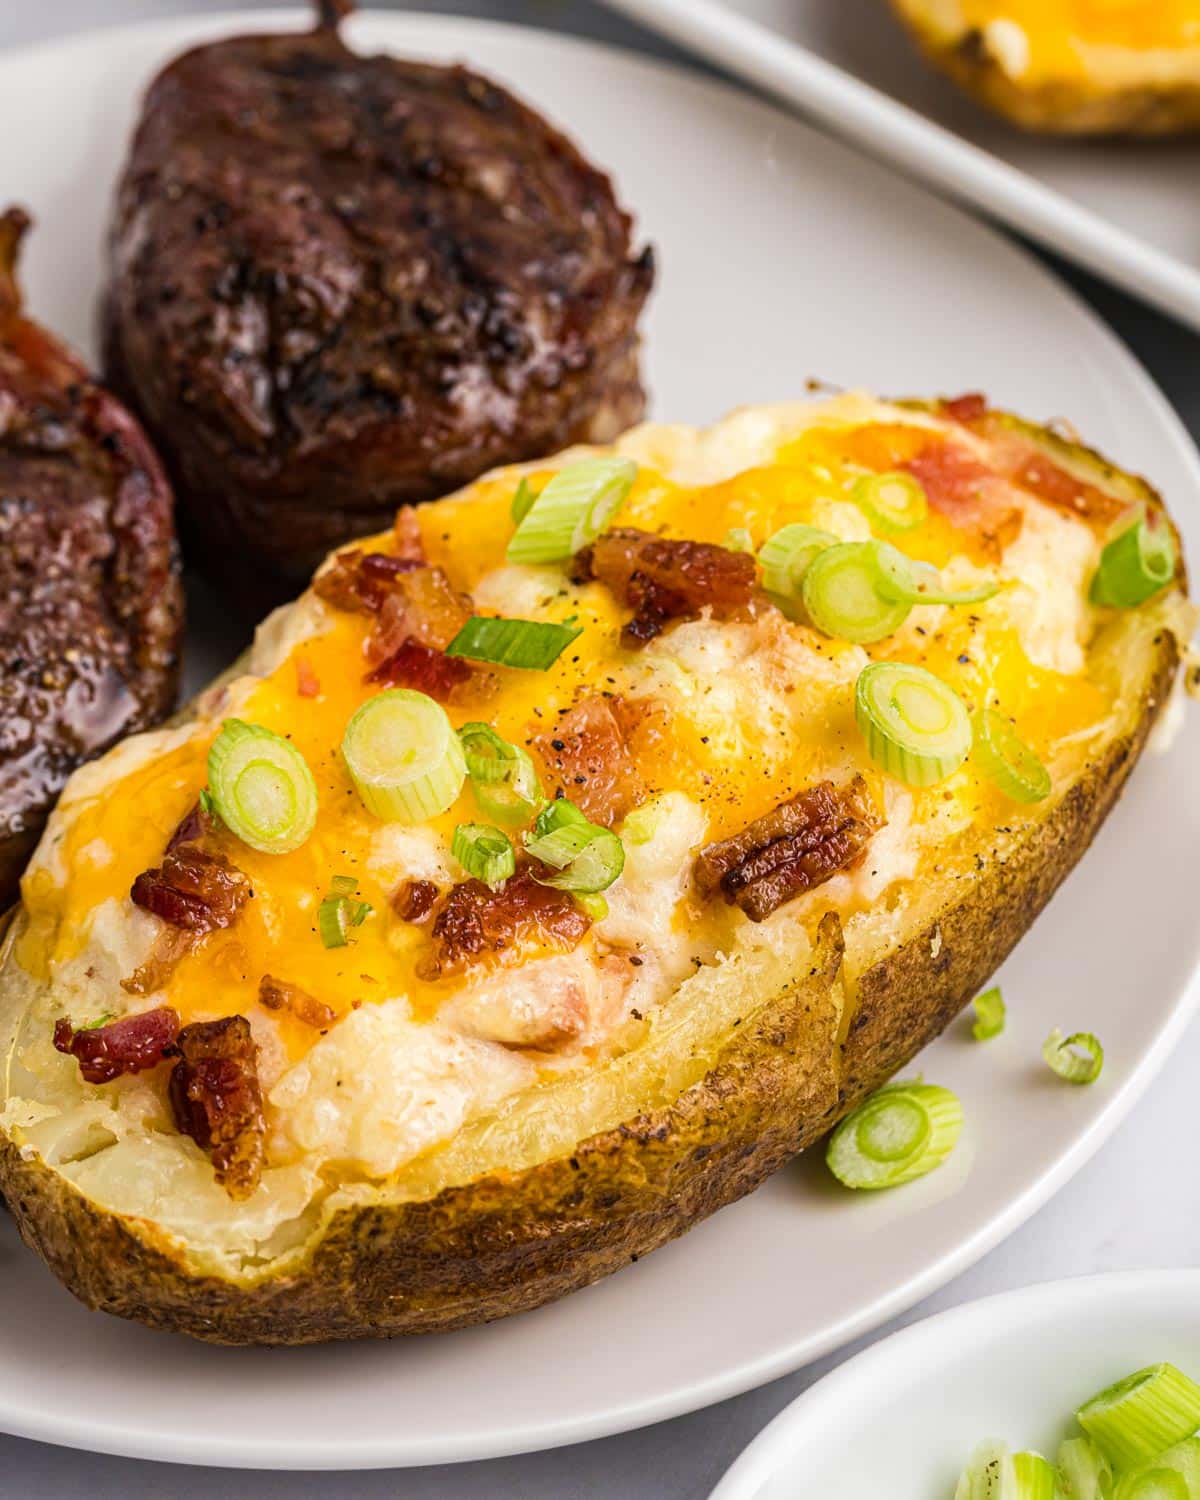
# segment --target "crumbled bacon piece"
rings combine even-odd
[[[396,556],[407,562],[423,564],[427,561],[422,534],[416,508],[410,505],[404,505],[397,512],[393,530]]]
[[[321,690],[320,680],[307,656],[299,653],[294,661],[297,694],[301,697],[309,699],[319,697]]]
[[[158,935],[147,959],[130,975],[121,981],[121,987],[128,993],[139,996],[151,995],[165,988],[182,959],[194,950],[200,940],[201,934],[168,925]]]
[[[578,583],[595,579],[606,585],[619,600],[634,610],[634,617],[622,629],[623,644],[634,649],[658,635],[670,620],[694,618],[706,607],[720,620],[735,615],[750,604],[755,588],[755,560],[749,555],[711,544],[663,537],[632,528],[616,528],[605,533],[575,557],[573,576]]]
[[[411,638],[432,649],[445,650],[471,615],[469,603],[453,589],[442,569],[422,566],[397,577],[393,588],[384,601],[366,647],[368,662],[377,663],[389,655],[406,640]]]
[[[471,678],[472,672],[468,662],[423,645],[410,637],[390,656],[368,673],[367,680],[371,682],[416,689],[443,702],[449,699],[455,690]]]
[[[1128,502],[1077,477],[1032,446],[1012,475],[1013,481],[1050,505],[1076,515],[1089,522],[1104,527],[1108,526],[1128,509]]]
[[[184,842],[166,852],[161,866],[142,872],[134,882],[130,893],[133,902],[173,926],[201,935],[233,924],[251,892],[247,877],[221,855],[207,852],[194,842]]]
[[[336,608],[354,612],[379,613],[396,576],[421,564],[391,554],[374,552],[364,554],[360,549],[349,549],[338,554],[314,579],[313,588],[318,596]]]
[[[166,847],[168,854],[186,843],[198,843],[213,830],[214,820],[210,814],[206,812],[198,800],[184,816],[171,835]]]
[[[543,762],[553,794],[560,793],[576,804],[589,819],[610,827],[649,795],[630,744],[631,737],[642,727],[662,718],[653,706],[615,696],[589,697],[562,714],[554,730],[535,734],[532,743]],[[659,730],[656,721],[650,737]]]
[[[899,466],[921,483],[931,506],[957,528],[974,532],[990,552],[998,553],[1019,535],[1022,513],[1013,503],[1001,476],[961,443],[935,439]]]
[[[173,1049],[179,1059],[170,1075],[169,1094],[177,1126],[211,1156],[217,1180],[235,1200],[250,1197],[260,1182],[265,1150],[265,1119],[257,1066],[257,1048],[247,1019],[237,1015],[214,1021],[191,1024],[180,1031]]]
[[[260,982],[258,999],[261,1005],[270,1010],[286,1010],[299,1020],[317,1029],[329,1028],[337,1019],[337,1012],[327,1004],[320,1001],[300,987],[269,975],[264,975]]]
[[[396,913],[404,920],[414,924],[420,924],[430,915],[439,895],[438,887],[434,883],[427,880],[409,880],[402,883],[392,895],[391,904]]]
[[[475,878],[454,886],[443,899],[431,932],[436,946],[430,976],[469,966],[473,960],[504,956],[525,941],[560,951],[569,951],[579,944],[592,922],[569,893],[537,883],[529,867],[524,865],[495,892]]]
[[[762,921],[780,906],[857,863],[882,820],[860,775],[843,787],[825,780],[797,794],[731,838],[702,848],[694,866],[697,883],[703,895],[713,895],[719,889],[729,903],[735,902],[753,921]]]
[[[66,1018],[57,1019],[52,1041],[57,1050],[78,1060],[81,1076],[91,1084],[104,1084],[122,1075],[136,1073],[156,1066],[175,1042],[180,1030],[180,1018],[172,1008],[160,1007],[119,1019],[106,1025],[76,1030]]]
[[[987,396],[977,392],[970,392],[957,397],[944,399],[940,404],[940,412],[951,420],[968,425],[986,415],[988,408]]]

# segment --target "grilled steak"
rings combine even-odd
[[[327,0],[311,33],[235,38],[198,48],[173,61],[151,85],[120,188],[111,238],[111,280],[104,322],[108,377],[138,411],[165,457],[179,498],[185,547],[227,581],[235,575],[261,596],[264,579],[302,581],[331,546],[387,525],[398,505],[444,494],[496,464],[536,457],[578,440],[606,441],[642,414],[636,322],[653,280],[652,254],[631,252],[629,217],[617,206],[609,180],[537,113],[475,71],[352,53],[337,34],[339,5]]]
[[[18,877],[63,783],[78,765],[129,732],[147,727],[169,713],[174,700],[183,609],[168,483],[144,434],[118,401],[91,379],[76,356],[21,312],[14,265],[28,216],[12,208],[0,218],[0,910],[15,897]]]

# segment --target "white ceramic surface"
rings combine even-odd
[[[605,0],[609,4],[796,104],[830,128],[896,165],[931,182],[1200,328],[1200,240],[1194,208],[1195,184],[1200,174],[1200,144],[1196,138],[1139,143],[1056,140],[1022,132],[980,108],[924,63],[883,0]]]
[[[963,1464],[979,1441],[998,1437],[1017,1449],[1036,1449],[1052,1459],[1062,1438],[1080,1434],[1071,1414],[1087,1398],[1122,1375],[1165,1359],[1200,1377],[1200,1270],[1134,1272],[1051,1282],[958,1307],[900,1331],[843,1364],[787,1407],[753,1442],[712,1493],[711,1500],[881,1500],[949,1500]]]
[[[1200,832],[1199,723],[1192,723],[1169,756],[1149,759],[1089,858],[1003,972],[1012,1020],[1003,1039],[981,1048],[957,1028],[923,1056],[923,1070],[962,1093],[970,1123],[952,1165],[897,1194],[855,1198],[834,1187],[816,1159],[784,1171],[757,1194],[616,1277],[532,1315],[435,1340],[283,1351],[206,1348],[81,1311],[5,1228],[0,1232],[0,1429],[50,1441],[193,1463],[317,1469],[431,1463],[523,1451],[620,1431],[711,1402],[797,1367],[885,1320],[964,1268],[1030,1214],[1113,1130],[1165,1057],[1197,997],[1185,993],[1200,948],[1189,877]],[[648,366],[658,415],[702,422],[736,403],[797,394],[808,374],[898,392],[983,388],[1036,416],[1064,415],[1164,488],[1200,556],[1200,465],[1177,419],[1118,342],[1058,283],[1005,241],[900,179],[742,94],[592,46],[494,26],[376,14],[351,28],[360,44],[473,61],[529,93],[611,166],[660,254],[661,282],[648,322]],[[28,245],[27,279],[34,309],[75,339],[89,334],[108,196],[139,86],[159,62],[190,41],[228,29],[229,21],[117,31],[0,57],[0,117],[21,123],[0,137],[0,183],[36,210],[41,226]],[[1104,1082],[1089,1091],[1061,1086],[1039,1066],[1038,1045],[1052,1024],[1100,1031],[1110,1054]],[[211,639],[194,650],[194,667],[218,665]],[[26,151],[26,141],[54,142],[54,150]]]

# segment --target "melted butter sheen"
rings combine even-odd
[[[1049,761],[1057,742],[1103,720],[1110,704],[1097,684],[1033,666],[1009,624],[988,622],[988,610],[940,611],[926,633],[910,628],[864,653],[765,611],[753,624],[678,626],[643,654],[624,652],[617,637],[626,613],[600,585],[572,586],[560,568],[516,578],[523,603],[538,597],[542,619],[577,617],[585,632],[547,673],[498,671],[490,684],[449,708],[455,723],[482,718],[518,744],[553,727],[555,714],[588,694],[616,690],[666,698],[671,725],[640,769],[651,791],[681,790],[703,807],[709,839],[726,836],[822,775],[864,771],[884,798],[853,721],[853,681],[868,655],[925,664],[974,703],[986,698],[1014,716],[1019,732]],[[263,973],[300,985],[342,1015],[364,1003],[406,995],[418,1018],[435,1015],[446,993],[415,974],[427,935],[394,917],[388,903],[396,877],[371,866],[384,827],[364,810],[342,765],[339,747],[345,725],[357,707],[377,690],[365,680],[363,650],[370,618],[329,610],[329,629],[301,644],[237,706],[238,715],[287,735],[306,757],[319,787],[319,814],[312,838],[288,855],[264,855],[232,842],[228,853],[252,880],[255,893],[233,930],[214,934],[175,971],[166,998],[187,1021],[252,1011]],[[145,762],[61,819],[59,856],[70,878],[58,884],[45,864],[27,880],[24,894],[31,921],[21,961],[38,972],[77,953],[87,937],[89,913],[105,899],[124,899],[139,872],[161,862],[167,838],[206,784],[206,754],[220,722],[213,719],[183,744]],[[849,535],[867,535],[861,516],[845,499],[847,484],[863,465],[887,467],[926,437],[895,424],[865,428],[813,428],[781,450],[776,464],[749,470],[718,485],[682,488],[643,467],[621,523],[719,543],[730,527],[748,527],[757,543],[783,524],[804,520]],[[504,566],[513,480],[489,479],[420,513],[428,553],[468,592]],[[317,905],[338,874],[358,877],[360,894],[375,909],[347,947],[325,950],[316,932]],[[976,821],[1011,822],[1014,806],[976,780],[968,764],[951,785],[913,794],[914,820],[952,795]],[[902,540],[907,551],[939,564],[972,551],[972,540],[935,515]],[[454,807],[419,835],[436,851],[447,849],[454,824],[479,817],[468,783]],[[293,1059],[312,1045],[317,1033],[284,1016],[279,1023]],[[717,660],[736,660],[707,681],[684,646],[693,638]],[[720,907],[693,914],[707,938],[726,931],[730,914]],[[299,657],[321,686],[316,698],[299,695]]]

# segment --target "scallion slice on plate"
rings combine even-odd
[[[878,544],[850,542],[827,546],[811,558],[803,575],[802,598],[805,612],[816,627],[831,637],[860,644],[874,643],[892,634],[908,619],[910,604],[886,598],[879,588],[881,576],[877,558]]]
[[[768,538],[758,553],[758,560],[761,567],[763,588],[785,615],[794,620],[803,617],[802,588],[805,574],[817,554],[839,542],[834,534],[803,523],[794,523],[783,527]]]
[[[870,1097],[838,1125],[830,1139],[825,1158],[830,1169],[842,1184],[855,1189],[879,1189],[895,1186],[924,1175],[944,1163],[958,1141],[963,1121],[961,1103],[951,1091],[934,1085],[902,1082],[885,1086]]]
[[[460,792],[467,772],[461,743],[443,708],[435,700],[413,689],[390,689],[366,701],[352,717],[342,738],[342,754],[350,776],[366,808],[381,819],[413,824],[435,817],[453,804]]]
[[[974,714],[972,721],[973,742],[972,755],[980,770],[1006,795],[1015,801],[1028,804],[1042,800],[1051,793],[1052,785],[1048,769],[1017,734],[1010,720],[996,710],[988,708]]]
[[[1200,1429],[1200,1387],[1174,1365],[1166,1362],[1146,1367],[1103,1389],[1077,1410],[1076,1419],[1119,1472],[1149,1464]]]
[[[547,670],[567,647],[583,633],[582,627],[556,623],[492,617],[471,616],[444,650],[447,656],[465,658],[521,670]]]
[[[1064,1038],[1060,1030],[1055,1028],[1043,1044],[1043,1057],[1047,1064],[1059,1077],[1072,1084],[1085,1085],[1095,1082],[1100,1076],[1104,1061],[1104,1050],[1097,1037],[1090,1033],[1076,1033]]]
[[[618,836],[608,829],[591,823],[574,805],[564,799],[557,799],[544,809],[525,845],[530,856],[558,873],[538,877],[543,884],[585,895],[593,895],[607,889],[618,878],[624,866],[624,848]]]
[[[208,789],[211,805],[226,827],[245,844],[267,854],[281,854],[295,850],[308,839],[315,824],[318,806],[317,790],[313,775],[301,752],[287,740],[267,728],[232,718],[224,722],[208,753]]]
[[[927,496],[921,484],[911,475],[896,471],[861,476],[851,489],[851,498],[876,529],[891,532],[904,532],[916,528],[926,519],[928,512]]]
[[[452,853],[469,874],[494,889],[498,889],[515,871],[515,850],[507,835],[499,829],[481,824],[458,824],[452,838]]]
[[[535,564],[565,560],[589,544],[609,525],[629,494],[637,474],[637,466],[632,460],[599,456],[571,464],[556,473],[528,507],[508,545],[506,555],[510,563]]]
[[[880,768],[911,786],[928,786],[946,778],[962,764],[971,748],[971,726],[965,704],[949,686],[922,667],[896,662],[874,662],[862,670],[854,690],[856,719],[872,759]]]
[[[977,1448],[961,1475],[955,1491],[955,1500],[1062,1500],[1055,1466],[1038,1453],[1030,1451],[1010,1453],[1005,1443],[987,1442]],[[1094,1500],[1101,1500],[1098,1492]],[[1070,1500],[1076,1500],[1072,1491]]]
[[[999,986],[993,986],[978,996],[974,1002],[975,1019],[972,1029],[973,1038],[978,1041],[990,1040],[1003,1032],[1006,1018],[1006,1007]]]
[[[878,575],[876,587],[884,598],[910,606],[919,604],[967,605],[986,601],[998,593],[1000,585],[992,579],[960,590],[944,587],[939,571],[929,563],[910,558],[890,543],[878,541],[867,546],[873,546]]]
[[[1104,547],[1090,589],[1091,602],[1098,605],[1120,608],[1137,607],[1171,582],[1175,574],[1177,563],[1175,542],[1169,525],[1161,516],[1152,519],[1143,512],[1133,523],[1116,534]]]

